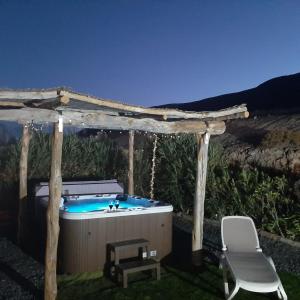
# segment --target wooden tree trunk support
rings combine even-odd
[[[131,130],[129,132],[129,141],[128,158],[129,162],[128,177],[128,194],[134,194],[134,162],[133,164],[134,158],[134,132],[135,131]]]
[[[63,136],[63,132],[59,132],[59,127],[58,123],[55,123],[54,128],[52,144],[51,170],[49,188],[49,199],[47,213],[47,241],[46,246],[45,269],[45,285],[44,296],[45,300],[52,300],[56,298],[57,294],[56,269],[57,263],[57,253],[59,230],[59,207],[60,203],[62,186],[61,167],[62,150]]]
[[[192,261],[193,265],[198,266],[202,264],[203,223],[204,219],[204,204],[205,196],[206,176],[207,172],[208,150],[210,134],[206,133],[203,135],[197,134],[197,143],[198,147],[197,152],[197,170],[196,185],[194,202],[193,219],[192,249]]]
[[[21,143],[21,151],[19,165],[19,202],[18,223],[18,227],[17,240],[20,245],[24,236],[25,228],[27,225],[26,213],[27,197],[27,180],[28,162],[28,158],[30,138],[30,133],[29,129],[27,125],[23,125],[23,131]]]

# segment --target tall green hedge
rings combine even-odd
[[[113,141],[106,136],[100,137],[96,137],[80,138],[75,135],[66,135],[63,140],[62,175],[65,180],[76,179],[111,179],[115,178],[127,184],[127,161],[122,149]],[[18,193],[18,174],[20,151],[20,143],[10,145],[0,148],[0,208],[16,208]],[[30,142],[28,169],[28,179],[32,180],[36,179],[49,180],[51,153],[51,135],[39,132],[34,134]]]

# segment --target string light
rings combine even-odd
[[[37,131],[42,131],[44,127],[44,126],[43,122],[42,124],[37,124],[33,123],[33,120],[32,122],[28,123],[25,125],[23,125],[27,128],[28,128],[32,131],[39,132]]]
[[[186,133],[174,134],[153,133],[148,131],[134,130],[135,134],[137,135],[144,136],[148,138],[156,140],[159,136],[159,138],[170,139],[179,139],[183,136],[185,136],[190,135]],[[49,122],[44,123],[40,124],[35,123],[32,121],[33,122],[26,123],[24,126],[36,132],[41,131],[45,128],[49,126]],[[109,135],[108,134],[114,132],[112,131],[117,132],[120,134],[124,134],[124,132],[124,131],[110,130],[102,129],[97,132],[97,136],[99,134]],[[69,119],[68,122],[71,125],[73,123],[72,119]],[[86,126],[86,123],[82,122],[81,121],[81,126]],[[125,132],[127,135],[127,130]]]
[[[155,173],[156,157],[156,153],[158,137],[155,133],[154,135],[155,139],[153,145],[153,150],[152,165],[151,174],[150,191],[150,198],[153,199],[154,197],[154,185]]]

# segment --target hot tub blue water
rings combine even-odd
[[[105,197],[106,196],[86,195],[87,196],[69,197],[64,197],[64,208],[63,206],[64,211],[72,213],[82,213],[100,211],[110,211],[109,205],[113,203],[113,210],[117,209],[116,208],[115,204],[119,203],[118,210],[136,210],[154,206],[158,204],[158,201],[154,201],[149,199],[133,196],[128,196],[126,200],[119,200],[117,195],[113,195]]]

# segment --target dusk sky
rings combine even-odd
[[[300,1],[270,0],[245,1],[157,0],[115,0],[111,1],[81,0],[65,1],[18,0],[0,0],[0,88],[44,88],[65,86],[77,91],[105,98],[109,98],[133,104],[149,106],[177,102],[186,102],[231,92],[235,92],[253,87],[273,77],[300,72]]]

